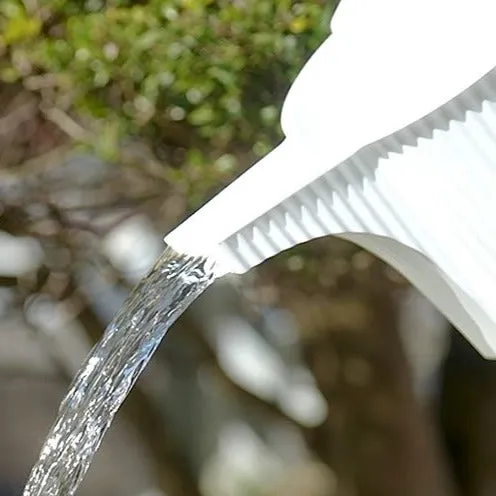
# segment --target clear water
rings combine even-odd
[[[210,260],[180,255],[167,248],[148,275],[133,291],[123,307],[109,326],[101,340],[90,353],[74,380],[67,395],[61,404],[57,418],[43,446],[38,460],[31,473],[24,491],[24,496],[69,496],[74,494],[88,469],[92,459],[116,412],[161,341],[168,329],[182,313],[214,280],[214,267]]]

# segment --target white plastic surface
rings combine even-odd
[[[496,285],[496,107],[496,34],[491,21],[496,19],[496,2],[476,0],[469,4],[456,0],[343,0],[333,25],[335,33],[314,55],[295,82],[284,107],[282,121],[287,140],[165,238],[174,249],[195,254],[215,253],[226,272],[243,272],[293,245],[327,234],[342,236],[370,250],[406,275],[487,357],[496,357],[496,309],[490,300]]]
[[[307,63],[292,86],[283,108],[282,125],[287,139],[324,149],[339,162],[363,146],[392,133],[431,112],[466,89],[494,67],[496,2],[489,0],[366,0],[342,0],[332,21],[333,35],[324,42]]]

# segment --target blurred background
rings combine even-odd
[[[0,496],[18,496],[73,375],[133,286],[163,249],[161,237],[280,141],[279,111],[287,89],[303,63],[329,32],[329,23],[338,2],[319,0],[0,0]],[[286,252],[242,277],[226,277],[215,284],[175,325],[120,411],[78,494],[98,496],[487,496],[496,492],[496,372],[434,308],[395,271],[356,246],[327,237]]]

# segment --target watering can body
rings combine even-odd
[[[286,138],[279,146],[166,237],[165,241],[177,250],[193,254],[211,254],[219,261],[220,271],[242,273],[266,259],[297,244],[329,234],[345,238],[373,252],[401,272],[453,322],[485,357],[496,358],[496,306],[491,302],[496,283],[496,139],[496,34],[491,21],[496,18],[496,4],[488,0],[475,0],[469,4],[456,0],[342,0],[333,21],[333,33],[314,54],[293,84],[284,106],[281,119]]]

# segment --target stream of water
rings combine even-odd
[[[58,416],[46,439],[37,462],[33,468],[23,493],[24,496],[72,496],[81,482],[116,412],[170,327],[183,312],[215,279],[214,265],[209,259],[180,255],[167,247],[151,271],[133,291],[120,311],[108,327],[102,339],[93,349],[80,369],[59,409]]]

